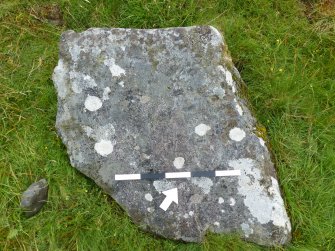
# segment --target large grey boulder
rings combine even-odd
[[[244,238],[262,245],[280,245],[290,241],[291,227],[280,192],[274,168],[266,143],[256,135],[255,121],[242,98],[237,95],[242,81],[227,53],[227,48],[220,33],[214,28],[206,26],[147,30],[133,29],[90,29],[81,33],[69,31],[62,34],[60,45],[60,59],[52,77],[58,94],[58,111],[56,125],[59,134],[67,148],[72,166],[91,178],[114,198],[126,211],[135,223],[144,229],[168,238],[193,242],[200,242],[207,231],[218,233],[238,233]],[[211,172],[197,173],[200,177],[193,177],[182,179],[169,179],[165,178],[149,180],[115,180],[115,175],[125,174],[208,171],[213,170],[241,170],[241,176],[219,177],[208,177]],[[167,191],[175,188],[178,194],[178,203],[172,202],[164,211],[161,206],[166,197]]]

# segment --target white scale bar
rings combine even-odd
[[[239,176],[241,175],[241,171],[239,170],[217,170],[219,171],[215,171],[215,175],[216,177],[219,176]]]
[[[141,178],[141,174],[116,174],[115,176],[115,180],[140,180]]]
[[[166,174],[165,172],[165,177],[166,179],[181,178],[187,178],[191,177],[191,172],[167,172]]]
[[[192,172],[168,172],[164,174],[164,177],[167,179],[186,178],[191,178],[192,176]],[[219,170],[215,171],[215,177],[230,176],[239,176],[241,175],[241,171],[239,170]],[[115,180],[141,180],[141,174],[116,174],[115,176]],[[194,177],[198,177],[200,176],[196,176]],[[206,177],[206,175],[203,176]]]

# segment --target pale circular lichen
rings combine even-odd
[[[102,106],[102,101],[100,100],[101,99],[95,96],[92,96],[88,95],[86,99],[84,104],[86,109],[93,112],[94,111],[95,111],[101,108]]]
[[[205,124],[199,124],[199,125],[195,127],[195,133],[200,136],[202,136],[206,135],[206,134],[211,128],[211,127]]]
[[[182,157],[176,157],[173,162],[173,164],[175,167],[175,168],[179,169],[183,168],[185,161],[186,160]]]
[[[231,129],[229,133],[229,135],[230,139],[231,139],[238,142],[242,140],[246,135],[246,133],[241,129],[237,127],[236,127],[232,129]]]
[[[114,147],[111,141],[109,140],[100,140],[99,142],[95,143],[95,144],[94,148],[97,153],[105,157],[113,152]]]

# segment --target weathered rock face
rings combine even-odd
[[[67,149],[72,165],[93,180],[113,197],[127,212],[134,222],[144,229],[168,238],[193,242],[201,241],[207,230],[217,233],[237,232],[246,239],[264,245],[286,244],[289,240],[291,228],[280,193],[273,165],[265,142],[255,134],[255,121],[244,102],[237,94],[241,79],[226,53],[226,47],[219,32],[214,27],[189,27],[151,30],[125,29],[90,29],[81,33],[67,31],[62,36],[60,46],[60,58],[53,77],[58,94],[58,110],[56,126]],[[169,179],[165,178],[149,180],[115,180],[115,175],[126,174],[208,171],[214,170],[241,170],[241,176],[221,177],[193,177],[181,179]],[[162,192],[177,187],[179,203],[172,203],[165,212],[160,206],[166,197]]]

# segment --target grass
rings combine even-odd
[[[188,244],[157,238],[138,229],[115,202],[92,182],[70,166],[65,149],[55,132],[56,96],[51,77],[52,72],[58,60],[58,42],[60,33],[70,28],[80,32],[90,27],[119,27],[152,28],[206,24],[215,26],[223,32],[234,62],[248,86],[248,97],[261,128],[265,128],[270,142],[287,208],[293,224],[293,241],[285,250],[335,250],[335,36],[335,1],[293,1],[243,0],[231,1],[199,0],[160,0],[152,1],[144,0],[112,1],[102,0],[18,1],[5,0],[0,3],[0,173],[0,249],[5,250],[261,250],[265,248],[244,242],[234,235],[208,235],[203,244]],[[28,185],[42,177],[46,177],[50,185],[48,202],[38,215],[29,219],[24,219],[19,207],[20,195]],[[63,14],[61,25],[51,24],[48,20],[57,18],[57,7]]]

